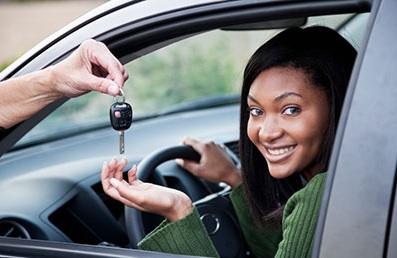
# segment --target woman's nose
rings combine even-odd
[[[272,142],[277,139],[281,137],[283,134],[283,130],[277,118],[269,117],[267,117],[262,121],[259,133],[259,138],[264,142]]]

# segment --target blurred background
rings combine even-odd
[[[0,0],[0,71],[15,60],[48,36],[72,21],[89,11],[108,1],[109,0]]]

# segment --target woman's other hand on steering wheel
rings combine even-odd
[[[124,158],[118,163],[117,159],[113,158],[109,163],[104,162],[101,173],[101,178],[103,189],[106,194],[128,206],[134,208],[147,212],[155,213],[164,217],[171,221],[175,221],[183,218],[192,211],[192,202],[186,194],[180,191],[173,189],[153,184],[140,181],[136,176],[137,168],[135,165],[128,171],[128,182],[123,179],[123,171],[127,164],[127,160]]]
[[[219,182],[224,182],[234,188],[241,183],[241,173],[234,163],[232,159],[222,145],[217,144],[211,141],[205,142],[188,137],[183,139],[182,144],[189,145],[193,147],[201,156],[201,158],[199,162],[181,159],[176,160],[177,164],[190,172],[194,175],[209,181],[218,183]]]

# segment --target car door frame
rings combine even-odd
[[[396,238],[396,228],[395,213],[393,218],[393,209],[396,184],[395,180],[397,149],[397,102],[395,98],[397,94],[397,74],[396,70],[397,50],[397,35],[395,31],[397,20],[395,14],[397,10],[397,2],[393,0],[380,0],[373,3],[368,31],[357,59],[346,98],[330,163],[330,167],[318,223],[313,252],[313,257],[396,257],[396,247],[389,242]]]
[[[94,246],[79,244],[60,242],[37,240],[32,240],[13,238],[0,238],[0,257],[19,258],[67,258],[71,257],[78,258],[108,258],[112,257],[125,258],[150,258],[176,258],[180,257],[191,258],[197,258],[197,256],[184,256],[173,254],[148,251],[133,249],[127,249],[109,246]]]

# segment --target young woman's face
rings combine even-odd
[[[248,106],[250,113],[247,130],[248,136],[267,161],[270,173],[275,178],[285,178],[293,174],[302,172],[309,180],[318,172],[315,164],[329,123],[329,106],[325,92],[312,85],[303,70],[286,67],[268,69],[261,73],[252,83],[248,96]]]

